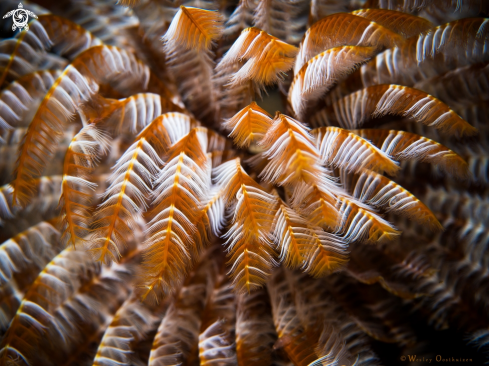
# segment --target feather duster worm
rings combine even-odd
[[[38,15],[23,32],[1,29],[0,61],[0,365],[368,365],[395,364],[407,354],[457,356],[481,365],[489,337],[488,298],[489,153],[488,118],[489,9],[484,1],[367,1],[361,9],[358,1],[289,0],[203,1],[108,0],[59,2],[40,0],[23,5]],[[280,97],[279,111],[271,110],[269,93]],[[9,11],[18,5],[8,0],[0,8]]]

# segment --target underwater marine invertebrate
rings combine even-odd
[[[0,365],[394,365],[406,354],[441,353],[437,339],[451,343],[453,350],[478,362],[487,343],[488,189],[487,69],[489,44],[488,11],[484,1],[425,1],[344,1],[303,0],[193,1],[171,2],[156,0],[70,0],[62,4],[47,0],[24,4],[40,16],[25,30],[0,41],[0,242]],[[274,95],[281,110],[268,110]]]

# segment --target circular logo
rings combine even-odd
[[[13,30],[17,29],[16,28],[16,27],[20,29],[24,28],[28,29],[29,28],[27,24],[28,20],[28,14],[26,10],[21,8],[15,10],[12,16],[13,21],[14,25],[13,26]]]
[[[32,12],[26,9],[24,9],[22,4],[20,3],[18,7],[18,9],[13,10],[4,15],[4,19],[8,17],[12,17],[13,21],[13,22],[12,30],[15,31],[18,27],[19,31],[23,29],[27,31],[29,28],[28,24],[29,16],[30,16],[37,19],[37,16]]]

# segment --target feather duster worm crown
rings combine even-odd
[[[373,1],[242,0],[238,1],[88,0],[52,1],[23,2],[26,9],[38,15],[24,31],[13,34],[6,23],[0,43],[0,317],[0,365],[194,365],[247,366],[376,365],[413,364],[405,355],[456,357],[481,365],[489,337],[488,298],[489,157],[489,18],[487,1],[405,0]],[[5,13],[18,6],[9,0],[0,4]],[[280,111],[269,110],[273,100],[280,105]]]

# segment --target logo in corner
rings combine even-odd
[[[28,22],[29,16],[36,19],[39,18],[34,13],[28,10],[23,8],[23,4],[19,3],[18,8],[9,12],[3,16],[3,20],[4,19],[12,16],[13,22],[12,30],[15,31],[18,27],[19,31],[23,29],[27,31],[29,29]]]

